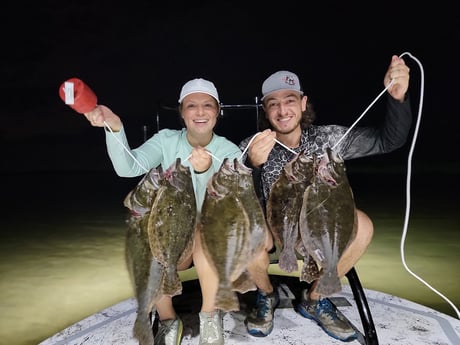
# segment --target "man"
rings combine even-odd
[[[299,153],[303,150],[309,154],[321,154],[325,152],[326,147],[333,147],[345,160],[355,158],[386,153],[396,150],[405,144],[411,126],[412,118],[410,103],[407,96],[409,81],[409,69],[402,58],[394,55],[384,77],[384,85],[388,86],[387,107],[383,123],[379,128],[361,127],[348,128],[336,125],[313,125],[315,113],[302,88],[297,75],[288,71],[278,71],[267,78],[262,85],[262,105],[265,115],[262,119],[262,132],[244,140],[239,145],[244,153],[247,149],[246,164],[252,167],[256,186],[260,186],[261,191],[259,196],[264,206],[268,199],[271,188],[285,166],[295,155],[292,151]],[[330,336],[343,341],[349,341],[356,338],[356,333],[346,320],[341,319],[334,305],[316,292],[317,279],[307,291],[303,291],[300,302],[295,309],[303,316],[317,322]],[[251,335],[261,337],[269,335],[273,328],[273,313],[279,301],[276,288],[258,285],[256,308],[246,319],[247,330]],[[339,260],[337,267],[339,277],[343,277],[357,262],[368,247],[373,235],[373,224],[364,212],[357,210],[357,233],[355,238]],[[263,263],[268,267],[269,258],[264,258]]]

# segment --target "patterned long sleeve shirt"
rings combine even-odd
[[[298,153],[304,150],[306,154],[322,155],[327,147],[333,147],[345,160],[387,153],[402,147],[405,143],[411,127],[412,115],[410,103],[408,99],[403,102],[397,101],[387,94],[387,104],[385,117],[380,127],[349,127],[337,125],[311,125],[302,131],[300,145],[293,150]],[[254,181],[259,197],[263,203],[268,199],[272,184],[276,181],[285,165],[294,158],[295,154],[282,146],[276,143],[269,155],[268,160],[259,168],[253,168]],[[248,137],[239,144],[240,149],[244,152],[252,137]],[[264,194],[260,195],[260,188]],[[247,160],[247,154],[243,159]],[[249,162],[245,162],[250,166]]]

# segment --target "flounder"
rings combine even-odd
[[[261,252],[265,252],[268,245],[271,241],[271,234],[266,220],[262,206],[259,201],[255,190],[252,169],[241,163],[238,159],[234,159],[234,168],[238,174],[238,185],[237,196],[241,201],[246,212],[249,218],[250,243],[249,256],[246,261],[249,262],[259,255]],[[247,275],[245,270],[238,280],[233,282],[233,289],[241,293],[244,293],[257,288],[251,277]]]
[[[157,192],[148,221],[148,235],[150,247],[153,257],[156,260],[164,267],[165,273],[162,285],[162,293],[165,295],[174,296],[182,293],[182,285],[177,270],[177,266],[181,264],[185,259],[191,255],[193,248],[193,239],[195,231],[197,211],[196,202],[190,169],[182,165],[179,157],[164,173],[164,177],[161,181],[160,187]]]
[[[238,280],[240,284],[246,280],[238,278],[245,274],[246,267],[251,250],[251,236],[250,232],[251,220],[244,203],[238,195],[240,176],[233,166],[230,160],[226,157],[218,170],[209,181],[201,212],[200,223],[200,234],[205,254],[218,275],[219,283],[216,299],[216,307],[224,311],[232,311],[239,310],[239,301],[233,283]]]
[[[292,272],[298,269],[296,250],[299,244],[300,239],[299,232],[299,216],[302,205],[304,191],[311,182],[313,175],[313,157],[307,156],[303,150],[286,164],[281,174],[272,186],[267,203],[267,221],[276,243],[280,248],[280,252],[278,260],[278,264],[281,269],[287,272]]]
[[[346,173],[344,161],[340,156],[328,147],[319,161],[312,183],[306,188],[300,213],[299,222],[301,238],[304,246],[308,253],[322,269],[316,291],[323,296],[328,296],[341,291],[341,285],[337,270],[337,263],[345,250],[356,235],[356,210],[352,191]]]
[[[137,185],[124,199],[124,204],[129,210],[129,215],[127,220],[128,228],[126,237],[125,256],[128,271],[133,285],[138,307],[137,316],[133,328],[133,334],[135,338],[139,340],[139,345],[149,345],[154,343],[150,322],[150,314],[153,310],[154,306],[161,295],[161,288],[164,270],[161,264],[153,258],[150,248],[148,236],[148,221],[152,205],[160,185],[160,181],[164,178],[160,167],[159,169],[152,169],[141,179]]]

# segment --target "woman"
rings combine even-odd
[[[90,112],[83,114],[94,127],[106,127],[106,142],[109,155],[117,174],[122,177],[131,177],[143,175],[151,169],[160,166],[165,170],[179,158],[183,165],[190,167],[197,205],[197,211],[199,216],[208,181],[219,169],[224,158],[240,158],[241,150],[229,140],[214,133],[220,110],[218,93],[213,83],[201,78],[188,81],[182,88],[179,100],[179,113],[186,127],[180,130],[163,129],[135,149],[130,150],[121,119],[106,106],[100,105]],[[194,248],[190,257],[176,269],[185,270],[193,263],[196,269],[201,288],[203,300],[200,315],[200,345],[213,344],[223,344],[222,314],[214,308],[214,301],[218,286],[218,279],[204,254],[198,230],[194,238]],[[154,341],[155,344],[179,345],[181,341],[182,322],[176,313],[170,296],[162,296],[155,306],[160,322]]]

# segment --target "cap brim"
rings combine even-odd
[[[187,93],[183,95],[182,96],[178,101],[178,103],[181,103],[185,98],[186,97],[191,94],[198,93],[203,93],[208,95],[212,97],[219,103],[220,103],[219,99],[215,97],[216,96],[210,93],[211,92],[203,91],[194,91]]]
[[[279,89],[271,91],[265,95],[261,97],[261,101],[262,101],[267,97],[274,93],[274,92],[283,91],[292,91],[298,93],[302,96],[304,95],[303,91],[296,90],[294,89],[283,88]]]

